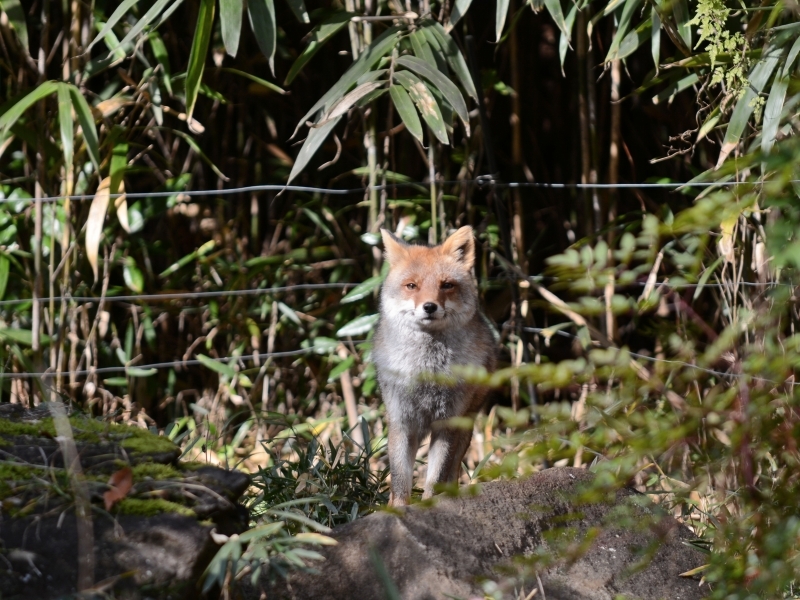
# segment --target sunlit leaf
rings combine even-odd
[[[444,121],[438,103],[425,84],[417,77],[412,73],[408,71],[401,71],[394,74],[395,79],[406,89],[423,118],[439,141],[445,144],[449,144]]]
[[[342,118],[342,116],[327,120],[322,126],[311,128],[307,137],[296,159],[289,176],[287,184],[291,182],[305,167],[328,136]]]
[[[63,151],[65,168],[69,170],[72,170],[74,135],[72,112],[72,104],[68,85],[63,83],[59,83],[57,93],[59,120],[59,125]]]
[[[247,5],[249,19],[259,47],[268,60],[270,68],[274,76],[274,58],[276,47],[276,41],[277,37],[274,4],[274,0],[248,0]]]
[[[163,72],[163,76],[162,80],[166,89],[170,96],[173,95],[171,81],[171,70],[169,60],[169,56],[163,41],[157,32],[151,32],[148,37],[152,51]]]
[[[138,268],[134,260],[129,257],[126,261],[123,267],[123,276],[125,283],[130,290],[137,294],[142,293],[144,288],[144,277],[142,273]]]
[[[87,258],[93,270],[95,281],[98,279],[98,253],[110,197],[110,178],[106,177],[100,183],[91,204],[86,224],[85,243],[85,249]]]
[[[232,367],[225,363],[211,358],[202,354],[197,354],[196,357],[202,365],[210,369],[231,379],[235,378],[236,372]]]
[[[149,10],[136,22],[116,48],[109,49],[109,56],[113,55],[117,49],[125,47],[128,43],[132,41],[151,23],[158,17],[169,3],[171,1],[175,2],[175,4],[179,4],[181,0],[160,0],[156,0]]]
[[[10,269],[10,261],[8,257],[4,254],[0,254],[0,301],[4,298],[6,290],[9,277]]]
[[[36,103],[58,90],[58,82],[46,81],[38,86],[18,101],[0,116],[0,136],[4,136],[8,131],[27,110]]]
[[[86,100],[78,88],[71,84],[69,89],[72,99],[72,105],[78,120],[87,148],[87,152],[98,174],[100,170],[100,162],[99,143],[94,118],[91,110]]]
[[[622,57],[619,51],[621,43],[627,34],[630,27],[631,20],[642,1],[643,0],[626,0],[617,26],[617,30],[612,41],[605,59],[606,63]],[[635,48],[629,52],[632,53]]]
[[[423,140],[423,129],[416,109],[404,87],[400,85],[392,85],[390,88],[390,94],[395,107],[401,119],[409,132],[417,138],[421,143]]]
[[[230,56],[235,57],[238,50],[242,25],[242,17],[244,8],[243,4],[243,0],[220,0],[220,27],[224,44],[226,51]]]
[[[0,328],[0,340],[14,342],[28,346],[32,346],[33,336],[32,331],[28,330],[12,328]],[[42,346],[50,344],[50,337],[42,334],[40,337],[40,343]]]
[[[420,30],[415,30],[409,37],[415,56],[424,61],[433,69],[438,69],[437,64],[430,47],[425,37],[424,33]]]
[[[270,90],[284,95],[287,92],[275,84],[251,74],[234,68],[223,68],[222,71],[231,73],[248,79]]]
[[[120,20],[131,8],[137,4],[138,0],[124,0],[120,4],[114,11],[103,26],[98,34],[88,46],[87,51],[92,49],[95,44],[106,36]]]
[[[287,3],[298,20],[302,23],[309,23],[310,21],[305,5],[303,0],[287,0]]]
[[[438,22],[432,22],[429,27],[431,31],[437,38],[445,54],[448,64],[458,78],[462,86],[469,96],[477,101],[477,92],[472,77],[462,53],[453,39]]]
[[[442,94],[447,101],[454,109],[464,125],[467,137],[470,135],[469,115],[466,104],[461,93],[455,85],[439,71],[430,67],[427,63],[411,56],[403,56],[398,59],[397,63],[410,69],[429,80]]]
[[[200,0],[200,5],[197,23],[190,53],[185,84],[186,106],[186,116],[190,119],[193,113],[207,57],[214,17],[215,5],[216,0]]]
[[[496,16],[495,25],[496,41],[498,42],[501,40],[502,34],[510,3],[509,0],[496,0]]]
[[[448,22],[446,26],[446,31],[450,31],[454,26],[466,13],[472,2],[472,0],[456,0],[456,1],[452,8]]]
[[[27,25],[25,15],[25,10],[22,6],[19,0],[0,0],[0,7],[7,15],[9,23],[15,32],[25,53],[29,55],[30,53]]]
[[[567,28],[560,0],[544,0],[545,6],[558,27],[569,39],[571,35],[569,28]]]
[[[355,287],[341,299],[340,303],[344,304],[357,301],[371,294],[375,290],[381,286],[385,278],[386,277],[382,275],[369,278]]]
[[[351,321],[337,331],[335,336],[339,337],[356,336],[365,334],[372,330],[379,317],[378,313],[371,315],[363,315]]]

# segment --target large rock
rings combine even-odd
[[[93,533],[94,580],[99,590],[115,597],[173,599],[199,597],[199,578],[218,548],[211,531],[228,535],[242,532],[247,526],[248,512],[236,502],[250,483],[246,474],[197,464],[191,465],[176,462],[180,450],[168,440],[141,429],[105,423],[76,414],[69,418],[85,478],[84,484],[93,505],[91,523],[82,523],[81,530]],[[70,480],[63,466],[63,457],[47,407],[27,411],[18,405],[0,405],[0,594],[1,600],[63,598],[77,592],[79,522],[76,518]],[[132,486],[108,513],[104,509],[104,493],[109,490],[109,475],[129,470]]]
[[[483,484],[479,496],[443,499],[433,508],[413,507],[398,515],[379,512],[334,530],[333,536],[339,544],[323,551],[327,560],[315,566],[319,573],[295,573],[277,594],[294,599],[386,599],[387,576],[377,576],[376,565],[381,563],[403,599],[463,598],[484,597],[480,578],[502,579],[497,569],[510,566],[513,556],[535,554],[546,559],[559,547],[577,546],[595,526],[603,529],[577,560],[540,568],[538,573],[546,600],[612,600],[619,597],[649,599],[689,600],[702,598],[709,591],[695,580],[679,575],[704,563],[704,555],[683,543],[695,536],[685,527],[658,510],[634,490],[626,489],[617,492],[615,502],[578,502],[578,495],[595,476],[583,469],[549,469],[522,481]],[[541,584],[530,569],[523,587],[528,594]],[[649,548],[652,560],[642,565],[643,555]]]

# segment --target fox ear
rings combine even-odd
[[[475,252],[473,230],[471,226],[464,226],[459,229],[446,240],[442,245],[442,252],[453,257],[458,261],[464,264],[465,268],[471,269],[474,263],[475,257]]]
[[[407,255],[406,254],[407,244],[386,229],[380,229],[384,246],[386,259],[390,265],[395,264]]]

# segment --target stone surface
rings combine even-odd
[[[576,494],[594,475],[583,469],[548,469],[523,481],[484,483],[478,496],[440,500],[434,508],[412,507],[401,514],[377,513],[334,530],[338,545],[323,550],[327,561],[315,566],[319,574],[296,573],[273,594],[287,598],[385,599],[385,582],[376,575],[375,559],[369,555],[376,552],[387,569],[388,575],[404,599],[463,598],[483,597],[479,582],[480,577],[500,578],[496,568],[508,565],[512,556],[552,552],[553,542],[579,542],[592,527],[611,524],[592,542],[587,552],[571,564],[562,564],[539,573],[547,600],[613,600],[622,594],[627,598],[682,600],[701,599],[707,592],[696,580],[678,575],[705,563],[703,554],[683,543],[693,538],[692,533],[669,516],[659,515],[654,506],[640,508],[642,497],[630,489],[617,492],[615,503],[575,503]],[[647,546],[659,540],[663,542],[645,568],[631,572]],[[639,528],[623,521],[616,513],[620,506],[632,506],[634,520],[654,525]],[[523,587],[529,594],[538,583],[533,574]]]
[[[85,478],[86,489],[94,508],[90,525],[94,536],[94,579],[98,590],[118,598],[198,599],[200,577],[219,547],[212,539],[211,530],[227,535],[243,532],[248,523],[247,511],[236,502],[250,483],[247,475],[210,466],[177,464],[178,450],[170,441],[142,430],[103,423],[78,415],[69,417]],[[28,411],[16,405],[0,404],[0,600],[62,598],[76,593],[78,565],[78,529],[70,485],[47,406]],[[110,474],[126,467],[131,466],[132,486],[123,499],[106,513],[103,500]]]

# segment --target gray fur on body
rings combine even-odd
[[[457,480],[460,469],[460,462],[471,440],[472,432],[435,426],[435,422],[476,413],[483,407],[486,389],[464,384],[449,385],[421,380],[427,375],[452,375],[453,365],[483,367],[491,371],[494,366],[494,339],[490,328],[476,308],[471,316],[448,328],[425,330],[404,315],[385,311],[382,302],[381,315],[374,339],[373,354],[389,422],[389,456],[392,472],[392,504],[397,505],[407,504],[411,492],[416,451],[425,436],[431,432],[427,474],[423,497],[431,497],[435,484]]]

